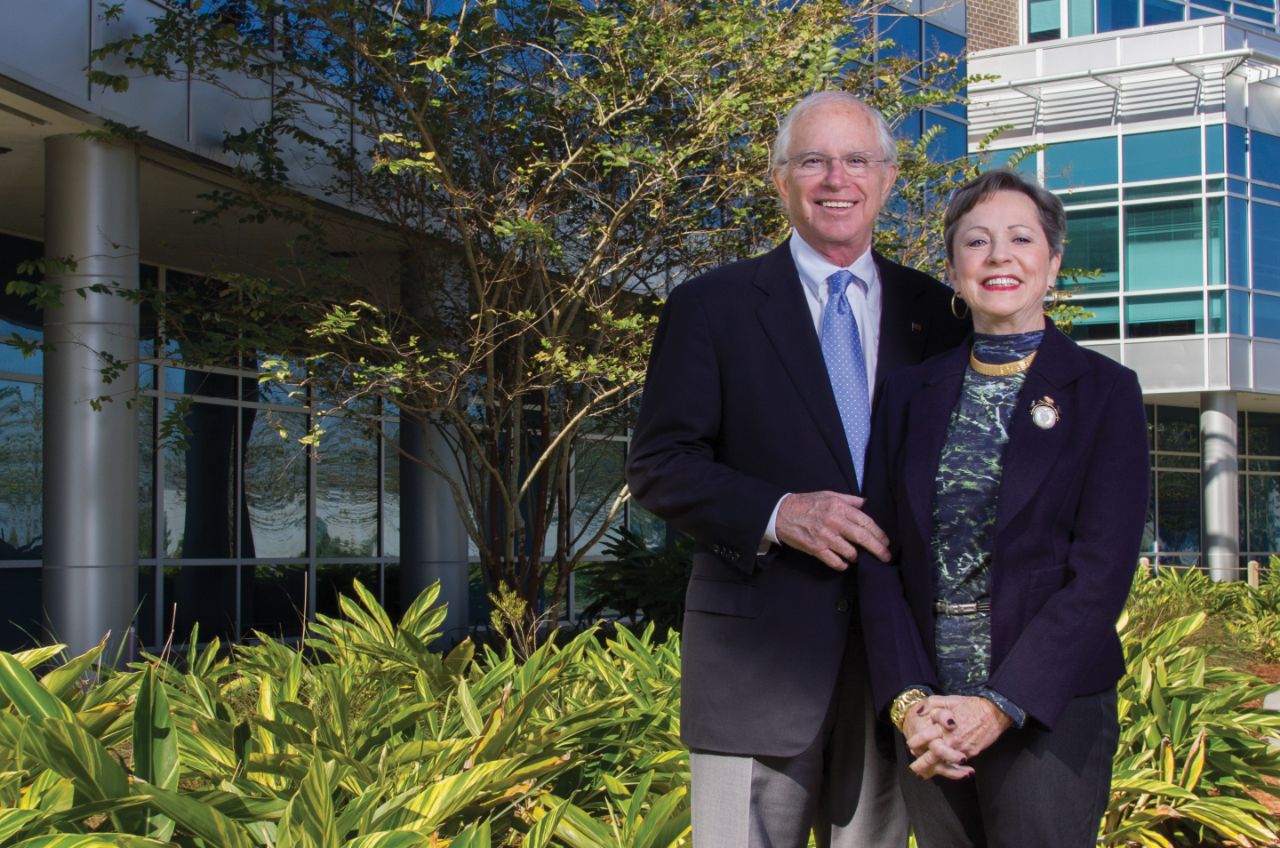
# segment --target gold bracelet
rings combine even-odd
[[[905,719],[908,712],[912,707],[928,698],[930,694],[921,688],[912,688],[906,690],[897,696],[892,703],[890,710],[890,718],[895,727],[902,733]]]

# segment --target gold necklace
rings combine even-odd
[[[1002,364],[992,364],[984,363],[977,359],[975,352],[971,349],[969,360],[970,367],[979,374],[992,377],[1004,377],[1014,375],[1027,370],[1032,364],[1037,352],[1033,352],[1020,360]]]

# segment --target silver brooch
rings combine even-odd
[[[1055,401],[1050,396],[1046,396],[1041,399],[1034,401],[1029,409],[1034,424],[1041,429],[1052,429],[1059,421],[1061,416],[1060,411]]]

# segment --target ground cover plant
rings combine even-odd
[[[319,615],[299,646],[261,636],[250,645],[192,647],[180,656],[151,657],[121,672],[98,669],[101,648],[59,663],[60,645],[0,656],[0,846],[39,848],[178,845],[187,848],[482,848],[486,846],[660,848],[689,844],[687,760],[678,738],[679,640],[619,627],[546,642],[526,655],[463,643],[444,654],[430,649],[444,616],[432,588],[395,622],[358,583],[336,619]],[[1280,756],[1264,738],[1280,734],[1280,717],[1255,708],[1267,685],[1250,673],[1214,665],[1210,648],[1196,642],[1209,617],[1197,610],[1137,631],[1134,618],[1121,623],[1130,670],[1119,688],[1123,733],[1102,843],[1109,846],[1272,845],[1277,839],[1275,819],[1254,795],[1280,776]],[[1162,587],[1141,586],[1135,604]]]

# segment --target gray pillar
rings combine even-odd
[[[135,146],[109,144],[74,136],[47,138],[45,150],[45,252],[48,257],[72,259],[76,267],[51,273],[48,279],[62,288],[61,305],[45,310],[44,398],[43,599],[51,638],[67,644],[74,655],[83,652],[111,633],[107,657],[114,659],[123,640],[121,659],[130,659],[134,646],[131,629],[137,601],[138,547],[137,410],[129,406],[138,386],[135,366],[109,385],[103,382],[104,353],[129,363],[137,358],[138,308],[118,295],[75,292],[96,283],[138,289],[139,240],[138,159]],[[105,394],[113,399],[95,411],[90,401]]]
[[[401,510],[401,594],[406,605],[431,583],[439,580],[441,587],[439,602],[449,605],[444,626],[444,642],[453,643],[465,636],[468,625],[468,539],[447,479],[429,469],[425,463],[451,465],[452,454],[443,436],[434,425],[422,423],[406,414],[401,421],[401,447],[404,452],[400,460]]]
[[[1201,397],[1200,429],[1202,448],[1203,524],[1203,563],[1214,580],[1232,580],[1238,578],[1239,560],[1238,457],[1237,425],[1238,413],[1236,396],[1230,392],[1204,392]]]

